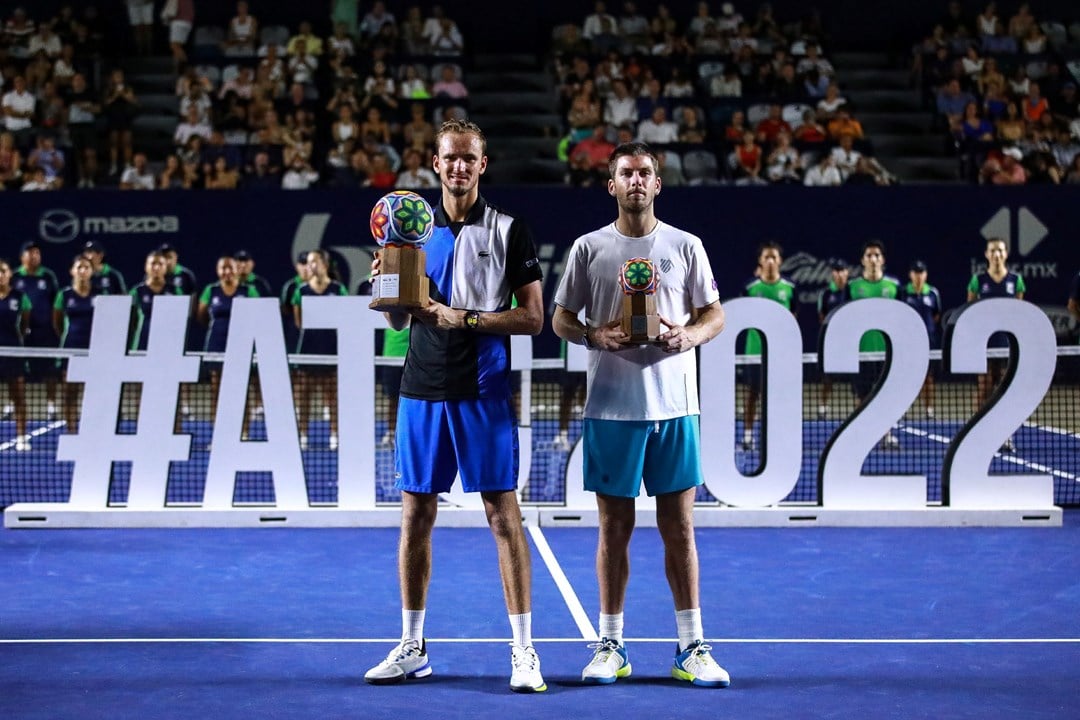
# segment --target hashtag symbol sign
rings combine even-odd
[[[72,357],[69,363],[68,381],[85,383],[78,433],[60,436],[56,459],[75,462],[69,504],[77,509],[97,509],[107,507],[113,462],[131,461],[132,467],[127,509],[163,509],[170,462],[189,459],[191,436],[173,433],[180,384],[198,380],[200,359],[183,355],[190,298],[183,296],[155,297],[146,356],[126,354],[131,296],[100,296],[94,299],[94,313],[89,352],[85,357]],[[117,433],[123,384],[141,382],[142,390],[135,434]]]

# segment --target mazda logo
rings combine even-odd
[[[42,239],[51,243],[66,243],[75,239],[79,233],[80,220],[78,216],[69,210],[61,209],[55,209],[44,212],[39,221],[39,234]]]

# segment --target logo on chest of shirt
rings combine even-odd
[[[932,299],[930,295],[925,295],[922,299],[922,303],[927,306],[931,306],[933,304]]]
[[[10,299],[8,304],[11,311],[16,312],[19,310],[19,304],[20,304],[18,300],[13,298],[14,299]]]
[[[1015,283],[1011,282],[1006,282],[1006,290],[1007,294],[1011,295],[1015,295]]]
[[[673,266],[673,262],[668,258],[663,258],[658,261],[658,265],[661,271],[665,273],[670,272]]]
[[[74,308],[77,304],[75,299],[73,298],[69,298],[66,302],[66,307],[70,308]]]
[[[39,280],[38,283],[38,289],[40,290],[44,290],[47,288],[47,284],[45,280]]]

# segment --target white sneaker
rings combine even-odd
[[[381,437],[379,442],[379,446],[385,448],[393,448],[395,443],[394,436],[388,432]]]
[[[253,410],[252,414],[253,418],[262,417],[265,413],[264,406],[258,404]]]
[[[822,420],[827,418],[828,412],[828,406],[824,404],[818,405],[817,415],[818,419]]]
[[[555,437],[552,442],[553,449],[559,451],[569,451],[571,448],[571,444],[568,437],[568,434],[564,432],[559,432]]]
[[[582,673],[582,682],[586,684],[612,684],[619,678],[631,676],[632,669],[625,647],[607,638],[603,638],[599,642],[591,644],[587,647],[595,650],[593,657]]]
[[[331,434],[329,437],[328,445],[329,449],[333,451],[338,449],[339,445],[339,440],[337,435]]]
[[[365,673],[364,680],[370,684],[392,684],[402,682],[406,679],[429,677],[432,671],[426,651],[426,641],[403,640],[389,653],[383,661]]]
[[[300,434],[300,450],[307,450],[309,447],[309,442],[307,434]]]
[[[192,415],[190,406],[186,405],[182,405],[180,409],[181,416],[186,419]]]
[[[935,419],[935,409],[928,406],[925,411],[926,417],[929,419]]]
[[[900,445],[899,440],[891,430],[886,433],[881,442],[882,448],[892,450],[899,449]]]
[[[31,450],[31,445],[28,438],[21,436],[16,439],[15,446],[15,450],[18,452],[25,452]]]
[[[9,418],[14,412],[14,408],[13,404],[9,403],[3,407],[2,417],[5,419]]]
[[[48,420],[56,420],[58,413],[56,405],[52,402],[48,402],[46,412]]]
[[[330,414],[330,409],[328,406],[324,406],[322,410],[322,417],[324,421],[329,421],[331,413]]]
[[[512,651],[511,661],[512,665],[512,673],[510,681],[510,687],[512,691],[522,693],[533,693],[546,691],[547,687],[542,677],[540,669],[540,661],[533,646],[519,646],[511,643]]]
[[[730,677],[726,670],[717,664],[710,654],[711,646],[699,640],[689,646],[685,651],[677,652],[671,673],[674,678],[690,682],[696,685],[706,687],[727,687],[730,683]]]
[[[1016,447],[1013,438],[1010,436],[1003,444],[1000,449],[1000,453],[1016,453]]]

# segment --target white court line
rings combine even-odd
[[[399,636],[383,638],[50,638],[28,639],[0,639],[0,645],[12,645],[109,644],[198,644],[221,643],[283,644],[392,644],[401,641]],[[850,644],[873,645],[942,645],[965,644],[1080,644],[1080,638],[713,638],[708,641],[713,644]],[[497,638],[427,638],[428,643],[455,644],[501,644],[511,642],[509,637]],[[676,638],[626,638],[625,643],[674,643]],[[581,643],[581,638],[534,638],[533,643]]]
[[[1024,467],[1038,472],[1052,475],[1067,480],[1080,481],[1080,477],[1067,472],[1037,463],[1024,460],[1010,454],[997,452],[994,456],[1006,462]],[[951,443],[951,438],[933,434],[914,428],[903,426],[899,429],[907,433],[946,444]]]
[[[583,638],[592,641],[598,640],[599,636],[565,574],[561,568],[542,531],[538,525],[528,525],[528,531],[536,546],[538,551],[562,596]]]
[[[53,421],[30,432],[26,435],[26,439],[31,439],[38,436],[46,434],[64,425],[65,421]],[[4,443],[0,444],[0,452],[8,450],[15,446],[19,438],[15,438]]]

